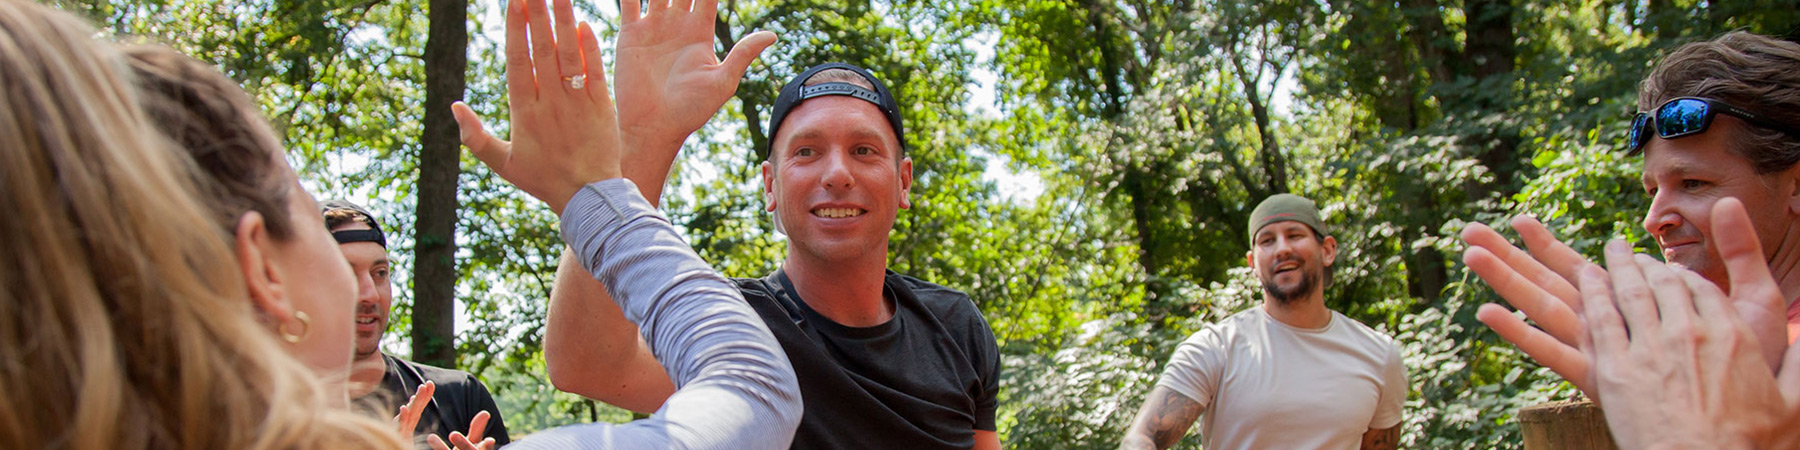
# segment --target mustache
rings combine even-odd
[[[379,312],[376,304],[368,302],[359,302],[357,306],[356,313],[360,315],[373,315]]]
[[[1667,242],[1685,242],[1689,241],[1700,242],[1706,241],[1705,236],[1701,235],[1698,229],[1691,227],[1679,227],[1657,236],[1658,244],[1661,245]]]

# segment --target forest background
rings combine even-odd
[[[1244,265],[1247,213],[1266,195],[1291,191],[1319,201],[1341,248],[1327,305],[1399,339],[1411,381],[1402,443],[1411,448],[1519,448],[1518,407],[1580,395],[1474,320],[1475,305],[1498,299],[1461,265],[1456,233],[1471,220],[1502,227],[1512,213],[1535,213],[1582,252],[1594,254],[1602,240],[1619,236],[1654,250],[1638,223],[1647,203],[1637,178],[1639,161],[1620,154],[1638,82],[1669,49],[1735,29],[1800,39],[1800,2],[1659,0],[967,0],[961,1],[725,0],[716,26],[720,52],[752,30],[773,30],[782,37],[751,69],[735,98],[687,143],[663,205],[700,253],[729,276],[762,276],[776,267],[785,248],[759,198],[756,165],[765,158],[766,118],[780,83],[812,64],[836,60],[867,66],[889,83],[903,106],[917,176],[912,209],[901,214],[891,239],[891,268],[970,293],[994,329],[1005,356],[998,432],[1010,448],[1112,448],[1178,342],[1204,325],[1261,302],[1257,284]],[[632,420],[627,411],[555,391],[546,378],[541,343],[548,294],[561,248],[552,212],[493,176],[460,149],[447,105],[462,98],[488,117],[504,117],[499,4],[492,0],[47,0],[114,33],[166,43],[219,66],[250,91],[279,130],[306,184],[321,198],[348,198],[376,210],[395,244],[397,309],[386,346],[392,353],[476,373],[493,389],[514,436],[561,424]],[[577,4],[610,43],[617,0]],[[1180,447],[1200,447],[1192,432]]]

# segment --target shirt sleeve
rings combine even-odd
[[[1203,411],[1210,407],[1212,396],[1216,391],[1226,363],[1227,346],[1220,325],[1213,325],[1201,330],[1182,342],[1171,356],[1156,386],[1170,388],[1198,403]]]
[[[694,449],[776,449],[789,447],[803,410],[793,369],[777,341],[729,281],[696,256],[665,218],[654,210],[628,179],[610,179],[586,185],[568,202],[562,217],[561,232],[585,268],[605,285],[630,322],[636,323],[657,360],[663,364],[678,389],[652,417],[623,424],[589,424],[561,427],[532,434],[507,448],[532,449],[681,448]]]
[[[976,400],[974,430],[997,431],[997,416],[998,402],[997,398],[1000,388],[999,381],[1002,369],[997,342],[984,318],[977,321],[977,327],[974,334],[977,340],[975,344],[984,350],[980,356],[982,360],[976,362],[981,381],[980,393]]]
[[[1390,350],[1388,361],[1384,368],[1384,375],[1376,410],[1370,424],[1370,429],[1385,429],[1393,427],[1399,424],[1403,418],[1404,403],[1410,391],[1401,351],[1398,346],[1390,342],[1388,346]]]

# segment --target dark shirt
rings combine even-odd
[[[888,322],[870,327],[850,327],[831,321],[801,301],[783,272],[778,271],[763,279],[735,279],[747,302],[755,309],[785,350],[796,372],[805,410],[792,444],[795,449],[904,449],[969,448],[974,445],[974,430],[994,430],[1000,367],[997,344],[984,317],[965,293],[889,271],[884,279],[884,295],[894,303],[894,315]]]
[[[382,355],[387,369],[379,388],[354,402],[358,408],[367,411],[380,407],[386,408],[375,412],[382,418],[392,418],[417,389],[427,381],[432,381],[436,385],[432,400],[420,416],[413,441],[417,448],[429,448],[423,439],[425,433],[436,434],[448,444],[450,432],[460,432],[467,435],[470,423],[480,411],[489,411],[490,417],[483,436],[494,438],[498,445],[506,445],[510,440],[496,403],[484,385],[469,373],[411,362],[388,355],[384,351]]]

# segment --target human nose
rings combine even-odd
[[[373,276],[370,272],[357,272],[356,274],[358,289],[358,301],[375,301],[378,294]]]
[[[1672,206],[1673,199],[1660,193],[1653,198],[1642,224],[1643,228],[1653,236],[1660,237],[1668,231],[1679,227],[1684,219]]]
[[[1294,242],[1285,236],[1276,236],[1274,243],[1274,255],[1276,260],[1279,261],[1290,257],[1294,252]]]
[[[849,169],[847,152],[832,151],[826,159],[825,172],[821,180],[827,188],[846,189],[855,185],[854,177]]]

